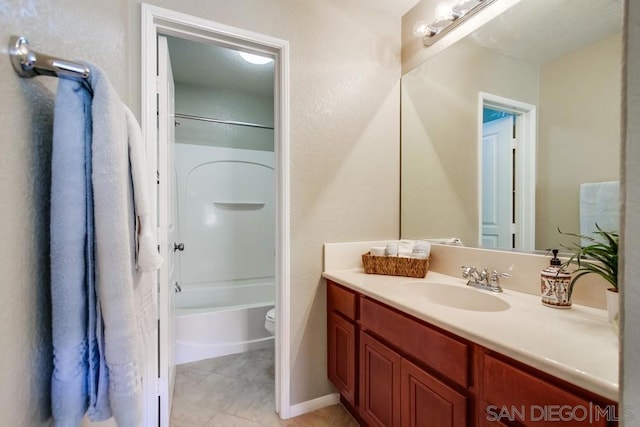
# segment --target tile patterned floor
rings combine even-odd
[[[267,349],[210,359],[178,366],[170,427],[266,427],[358,427],[356,423],[341,405],[335,405],[288,420],[280,420],[274,410],[274,349]]]

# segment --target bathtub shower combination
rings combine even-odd
[[[274,305],[275,294],[274,273],[275,242],[274,219],[274,152],[183,144],[176,144],[175,157],[178,204],[178,227],[181,241],[186,243],[177,266],[182,288],[176,297],[176,363],[179,364],[272,346],[274,337],[265,330],[265,315]]]

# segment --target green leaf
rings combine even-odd
[[[577,267],[573,272],[574,276],[570,284],[569,293],[570,298],[574,286],[579,279],[588,274],[597,274],[603,278],[617,290],[618,288],[618,258],[619,236],[618,232],[605,231],[596,223],[596,229],[595,234],[603,238],[603,242],[591,236],[587,236],[575,233],[562,232],[559,227],[557,231],[561,234],[578,238],[592,243],[584,246],[575,243],[572,247],[563,246],[572,252],[571,256],[562,266],[566,268],[573,264]]]

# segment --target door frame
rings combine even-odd
[[[289,46],[288,41],[151,5],[142,2],[141,10],[141,125],[146,144],[148,163],[156,165],[157,150],[156,146],[157,134],[156,92],[157,35],[168,35],[196,41],[212,43],[274,58],[275,73],[274,100],[274,136],[276,191],[275,223],[276,235],[275,262],[276,306],[277,316],[275,342],[275,409],[283,420],[291,417],[290,389],[291,354],[290,331],[290,177]],[[145,381],[145,425],[158,425],[152,421],[157,418],[159,388],[163,386],[156,381]],[[153,350],[147,358],[146,378],[157,378],[157,356]],[[156,210],[158,204],[154,195],[153,203]],[[150,170],[155,181],[156,171]],[[158,230],[159,234],[165,231]]]
[[[477,193],[478,197],[478,241],[480,245],[482,241],[482,178],[483,174],[482,155],[483,107],[487,106],[493,109],[512,113],[518,116],[520,123],[517,128],[517,146],[515,163],[516,187],[520,189],[516,194],[515,200],[516,216],[516,249],[531,251],[535,250],[535,205],[536,173],[537,121],[537,109],[534,105],[479,91],[478,100],[477,151],[478,173]]]

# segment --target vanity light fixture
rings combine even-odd
[[[414,25],[413,31],[416,36],[422,36],[424,45],[431,46],[442,37],[487,6],[497,0],[461,0],[452,6],[446,3],[440,3],[436,9],[436,20],[432,23],[428,25],[421,21]]]

